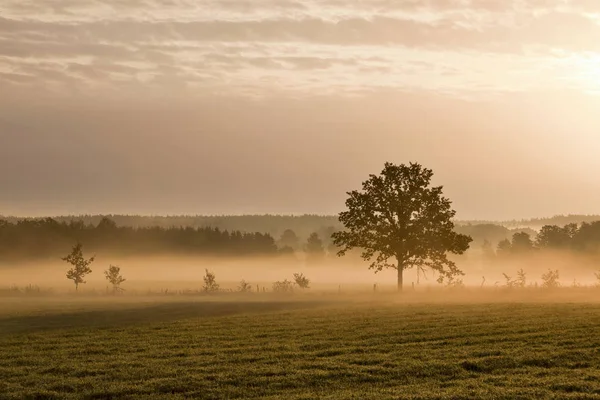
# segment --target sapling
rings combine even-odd
[[[70,254],[62,258],[63,261],[65,261],[73,266],[66,274],[67,279],[73,280],[77,292],[79,284],[86,283],[84,277],[88,274],[92,272],[90,266],[95,259],[95,257],[92,257],[86,260],[83,256],[82,247],[83,247],[81,243],[77,243],[73,248]]]
[[[205,275],[203,278],[204,282],[203,291],[209,293],[211,293],[219,291],[219,284],[216,283],[216,278],[215,274],[207,269],[205,269]]]
[[[109,269],[104,272],[105,276],[108,281],[113,287],[113,293],[117,293],[125,290],[120,287],[120,285],[127,280],[121,276],[120,271],[120,267],[112,265],[110,265]]]

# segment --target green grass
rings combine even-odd
[[[0,399],[185,399],[265,398],[270,399],[361,399],[490,398],[501,399],[536,398],[600,398],[600,303],[518,303],[436,304],[381,301],[336,301],[304,300],[228,302],[224,299],[214,301],[158,300],[105,302],[80,300],[27,300],[15,311],[5,305],[11,300],[0,299],[5,307],[0,306]]]

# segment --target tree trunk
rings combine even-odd
[[[398,262],[397,270],[398,274],[397,281],[397,288],[398,292],[402,292],[403,288],[403,274],[404,266],[402,263]]]

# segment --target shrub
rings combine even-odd
[[[238,287],[238,291],[244,293],[251,292],[252,290],[251,284],[245,281],[246,280],[241,280],[240,282],[240,286]]]
[[[273,284],[273,291],[277,293],[289,293],[293,292],[293,282],[290,281],[286,279],[286,280],[282,281],[278,281],[274,283]]]
[[[310,280],[301,273],[294,273],[294,281],[297,286],[302,289],[306,289],[310,288]]]
[[[559,278],[559,271],[557,270],[553,270],[549,269],[548,272],[542,275],[542,287],[547,288],[556,288],[560,286],[560,283],[558,282]]]

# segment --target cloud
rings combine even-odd
[[[529,84],[578,85],[578,69],[568,72],[564,65],[564,55],[600,54],[600,28],[597,2],[586,0],[559,1],[541,0],[376,0],[351,2],[335,0],[228,0],[197,2],[189,0],[98,0],[87,2],[68,0],[5,0],[0,7],[0,70],[5,84],[44,86],[48,82],[76,89],[107,87],[126,89],[154,86],[193,87],[226,85],[228,89],[262,85],[296,90],[343,86],[351,90],[389,85],[401,88],[408,84],[430,89],[433,81],[441,90],[455,90],[463,85],[466,90],[514,90],[525,80]],[[420,68],[409,65],[414,62],[422,62]],[[496,65],[503,65],[504,71],[497,70]]]

